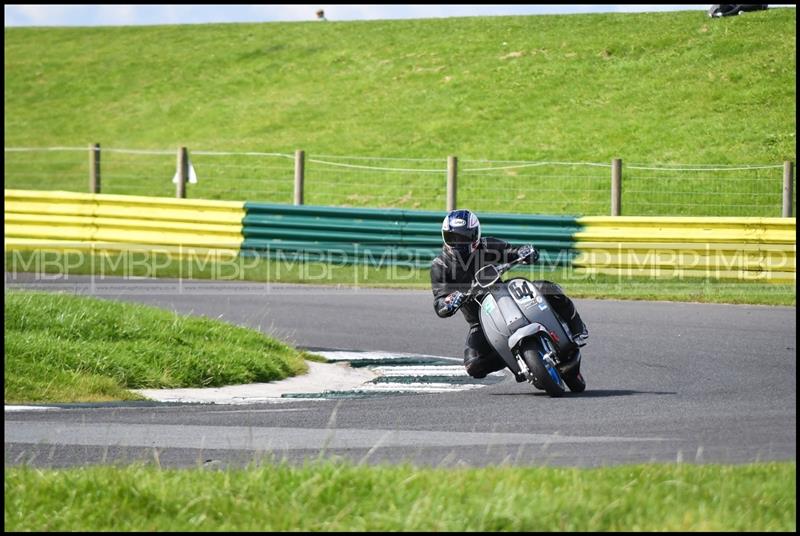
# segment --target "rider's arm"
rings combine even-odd
[[[437,315],[443,318],[451,316],[457,311],[451,306],[451,302],[447,300],[453,292],[446,280],[446,266],[442,260],[438,257],[432,262],[430,274],[432,290],[434,297],[433,307]]]
[[[520,264],[534,264],[539,258],[539,253],[532,244],[523,244],[516,247],[502,240],[498,240],[497,246],[502,252],[503,262],[511,262],[515,261],[521,257],[525,257],[520,262]]]
[[[519,258],[520,250],[526,246],[524,245],[516,247],[505,241],[494,237],[487,237],[485,240],[485,248],[487,252],[486,260],[490,263],[503,263],[515,261]],[[529,264],[536,261],[532,258],[529,258],[521,262],[521,264]]]
[[[443,298],[435,299],[434,304],[435,311],[438,316],[443,318],[451,316],[458,310],[464,299],[464,295],[460,291],[456,291],[450,294],[449,294]]]

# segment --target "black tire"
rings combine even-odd
[[[572,392],[581,393],[586,389],[585,379],[580,372],[580,355],[578,349],[577,358],[577,363],[573,365],[567,365],[566,369],[562,372],[561,377]]]
[[[579,369],[576,370],[567,375],[563,375],[562,378],[570,390],[571,391],[576,393],[580,393],[584,391],[586,387],[585,381]]]
[[[560,397],[565,393],[566,389],[565,383],[558,372],[555,368],[551,369],[555,376],[558,377],[558,381],[553,377],[545,364],[543,357],[547,352],[546,348],[542,340],[545,335],[540,335],[526,340],[521,347],[520,354],[523,360],[533,375],[533,381],[536,386],[540,386],[552,397]]]

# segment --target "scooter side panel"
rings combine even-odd
[[[509,368],[516,373],[520,372],[519,368],[513,355],[507,345],[507,341],[511,333],[504,318],[497,300],[493,294],[488,294],[483,300],[481,304],[480,315],[480,323],[487,340],[503,359]]]

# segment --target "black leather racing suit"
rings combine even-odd
[[[434,309],[437,315],[442,318],[452,316],[456,311],[449,311],[445,299],[450,294],[457,291],[465,293],[469,290],[476,271],[487,264],[498,264],[512,261],[518,259],[517,248],[502,240],[491,237],[486,237],[481,240],[477,249],[466,258],[462,258],[456,251],[444,245],[441,253],[431,263],[431,282],[434,299]],[[490,345],[483,332],[479,322],[479,304],[474,300],[468,300],[460,308],[469,326],[464,353],[464,363],[467,373],[473,377],[480,378],[491,372],[502,370],[506,366],[504,361]],[[583,327],[583,323],[570,299],[566,296],[558,285],[548,281],[540,280],[532,282],[540,292],[547,295],[552,307],[568,324],[573,333],[579,333]]]

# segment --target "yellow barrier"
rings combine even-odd
[[[244,202],[175,199],[152,197],[49,191],[5,190],[5,250],[27,249],[113,251],[163,251],[182,256],[213,253],[238,255],[243,237],[241,232],[244,213]]]
[[[575,234],[575,248],[581,252],[573,261],[573,265],[589,272],[630,276],[669,277],[693,276],[720,279],[741,279],[783,282],[796,280],[796,218],[741,218],[591,217],[577,219],[584,228]]]
[[[5,190],[5,250],[36,249],[67,251],[161,251],[180,256],[218,254],[228,256],[238,254],[243,240],[242,223],[245,213],[244,202],[235,202],[45,191]],[[693,276],[794,282],[796,278],[796,218],[704,218],[624,217],[586,217],[576,220],[584,228],[574,235],[575,247],[579,252],[572,265],[591,273],[674,277]]]

